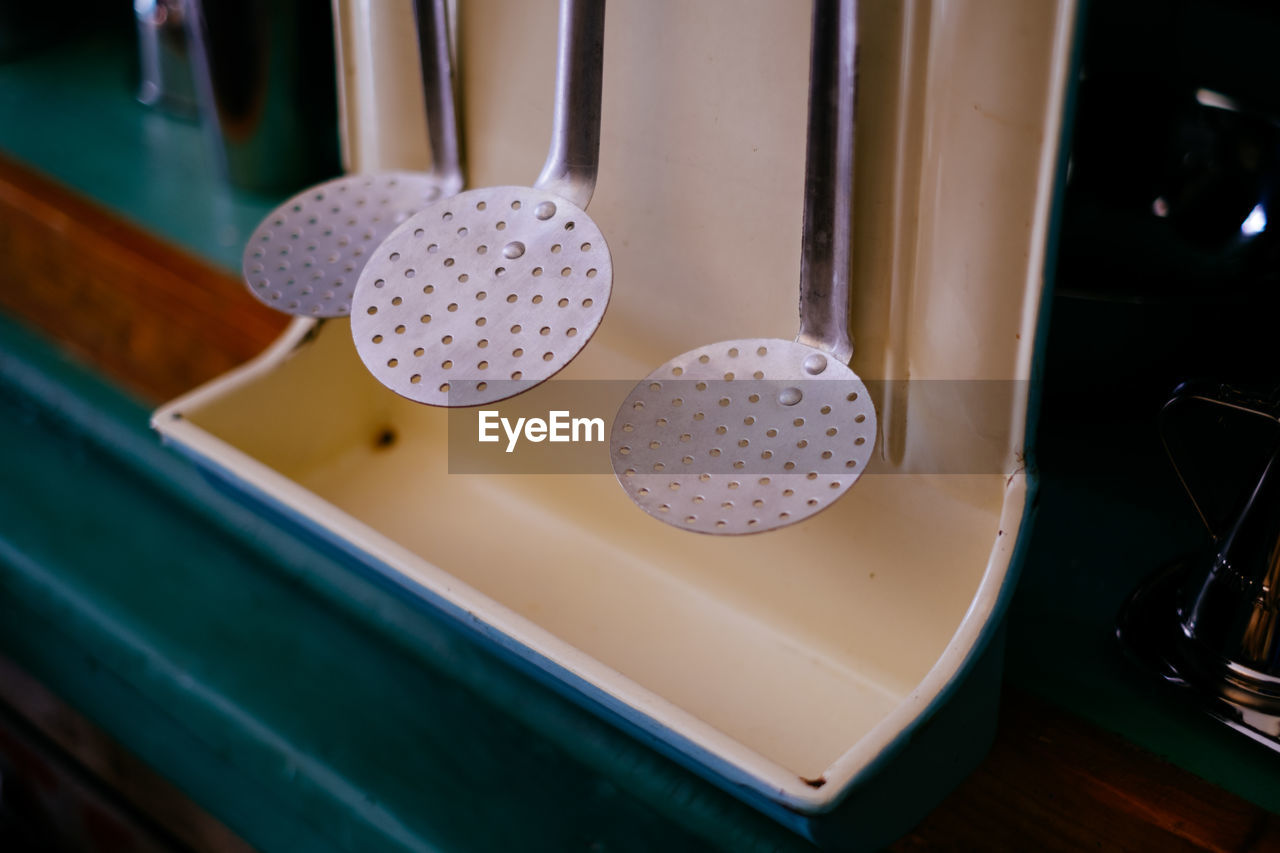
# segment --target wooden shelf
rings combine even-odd
[[[286,326],[287,318],[263,306],[229,273],[156,238],[148,232],[0,155],[0,281],[0,307],[43,331],[120,384],[152,402],[170,398],[220,374],[260,352]]]

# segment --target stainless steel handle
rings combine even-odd
[[[815,0],[813,17],[800,296],[800,330],[796,341],[831,352],[834,357],[847,365],[854,351],[849,329],[851,243],[857,68],[856,0]]]
[[[561,0],[559,18],[556,91],[551,145],[544,165],[534,187],[550,191],[585,209],[592,197],[597,175],[599,153],[605,0]]]
[[[431,175],[437,180],[445,196],[456,194],[464,186],[464,154],[456,105],[456,86],[447,5],[447,0],[414,0],[414,12],[417,30],[427,127],[432,159]]]

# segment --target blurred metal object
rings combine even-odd
[[[455,111],[456,97],[446,0],[414,0],[425,111],[433,165],[425,174],[403,171],[347,175],[304,190],[273,210],[260,224],[245,247],[242,263],[243,276],[251,293],[271,307],[299,316],[336,317],[349,315],[352,291],[372,252],[398,226],[424,206],[459,193],[465,182],[460,128]]]
[[[215,143],[214,147],[225,177],[234,186],[247,190],[276,193],[296,190],[339,174],[336,80],[332,15],[329,5],[296,0],[187,0],[187,23],[200,113]]]
[[[418,0],[331,0],[335,26],[341,145],[344,170],[349,173],[370,173],[402,170],[425,171],[435,159],[428,143],[428,127],[422,106],[426,81],[404,72],[418,62],[422,32]],[[451,55],[456,55],[456,37],[451,28],[447,44]]]
[[[1189,558],[1149,579],[1135,594],[1121,616],[1119,635],[1132,652],[1169,682],[1193,691],[1210,714],[1272,749],[1280,752],[1280,395],[1257,397],[1227,386],[1186,386],[1180,387],[1163,411],[1162,430],[1167,450],[1183,484],[1212,537],[1214,552],[1206,559]]]
[[[414,0],[414,16],[419,49],[419,59],[428,135],[432,158],[429,174],[440,186],[443,194],[452,195],[460,192],[465,184],[465,158],[458,107],[458,75],[455,68],[454,28],[450,23],[447,0]]]
[[[1167,302],[1191,298],[1222,300],[1260,289],[1280,256],[1280,231],[1269,225],[1280,186],[1280,109],[1250,105],[1236,96],[1181,81],[1162,81],[1145,74],[1110,73],[1092,76],[1080,83],[1079,133],[1072,151],[1071,174],[1064,204],[1076,214],[1064,237],[1064,262],[1068,277],[1066,292],[1077,297],[1118,301]]]
[[[141,103],[179,117],[195,119],[198,115],[198,111],[184,19],[185,0],[135,0],[134,5],[138,34],[140,69],[140,83],[137,97]]]

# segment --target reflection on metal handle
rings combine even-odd
[[[599,152],[605,0],[560,0],[556,90],[552,137],[547,159],[535,186],[562,196],[582,208],[587,206],[593,194],[597,173]]]
[[[814,0],[801,271],[800,332],[796,341],[831,352],[837,359],[847,364],[853,355],[853,343],[849,333],[850,277],[857,51],[856,0]]]
[[[459,192],[464,184],[463,151],[457,113],[455,107],[456,87],[446,0],[413,0],[424,94],[426,120],[432,157],[431,173],[438,181],[445,196]]]

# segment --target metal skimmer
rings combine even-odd
[[[800,299],[800,332],[795,341],[755,338],[726,341],[694,349],[667,362],[637,384],[620,408],[609,439],[614,471],[629,496],[652,517],[689,530],[718,534],[740,534],[764,531],[798,522],[831,505],[858,479],[871,456],[876,437],[876,414],[864,384],[848,366],[854,348],[848,330],[850,251],[856,75],[856,3],[852,0],[816,0],[814,5]]]
[[[243,256],[242,271],[250,292],[273,308],[296,315],[329,318],[349,315],[354,284],[378,245],[400,224],[431,202],[457,194],[464,182],[457,118],[446,0],[417,0],[414,5],[432,163],[430,173],[398,172],[347,175],[312,187],[291,198],[267,216],[250,237]]]
[[[516,395],[554,375],[574,358],[597,329],[608,302],[612,283],[611,257],[603,235],[584,210],[593,194],[598,162],[604,17],[604,0],[561,0],[555,108],[552,141],[546,162],[534,187],[503,186],[472,190],[430,205],[404,223],[379,247],[359,278],[353,303],[352,328],[356,348],[367,367],[388,388],[417,402],[442,406],[480,405]]]

